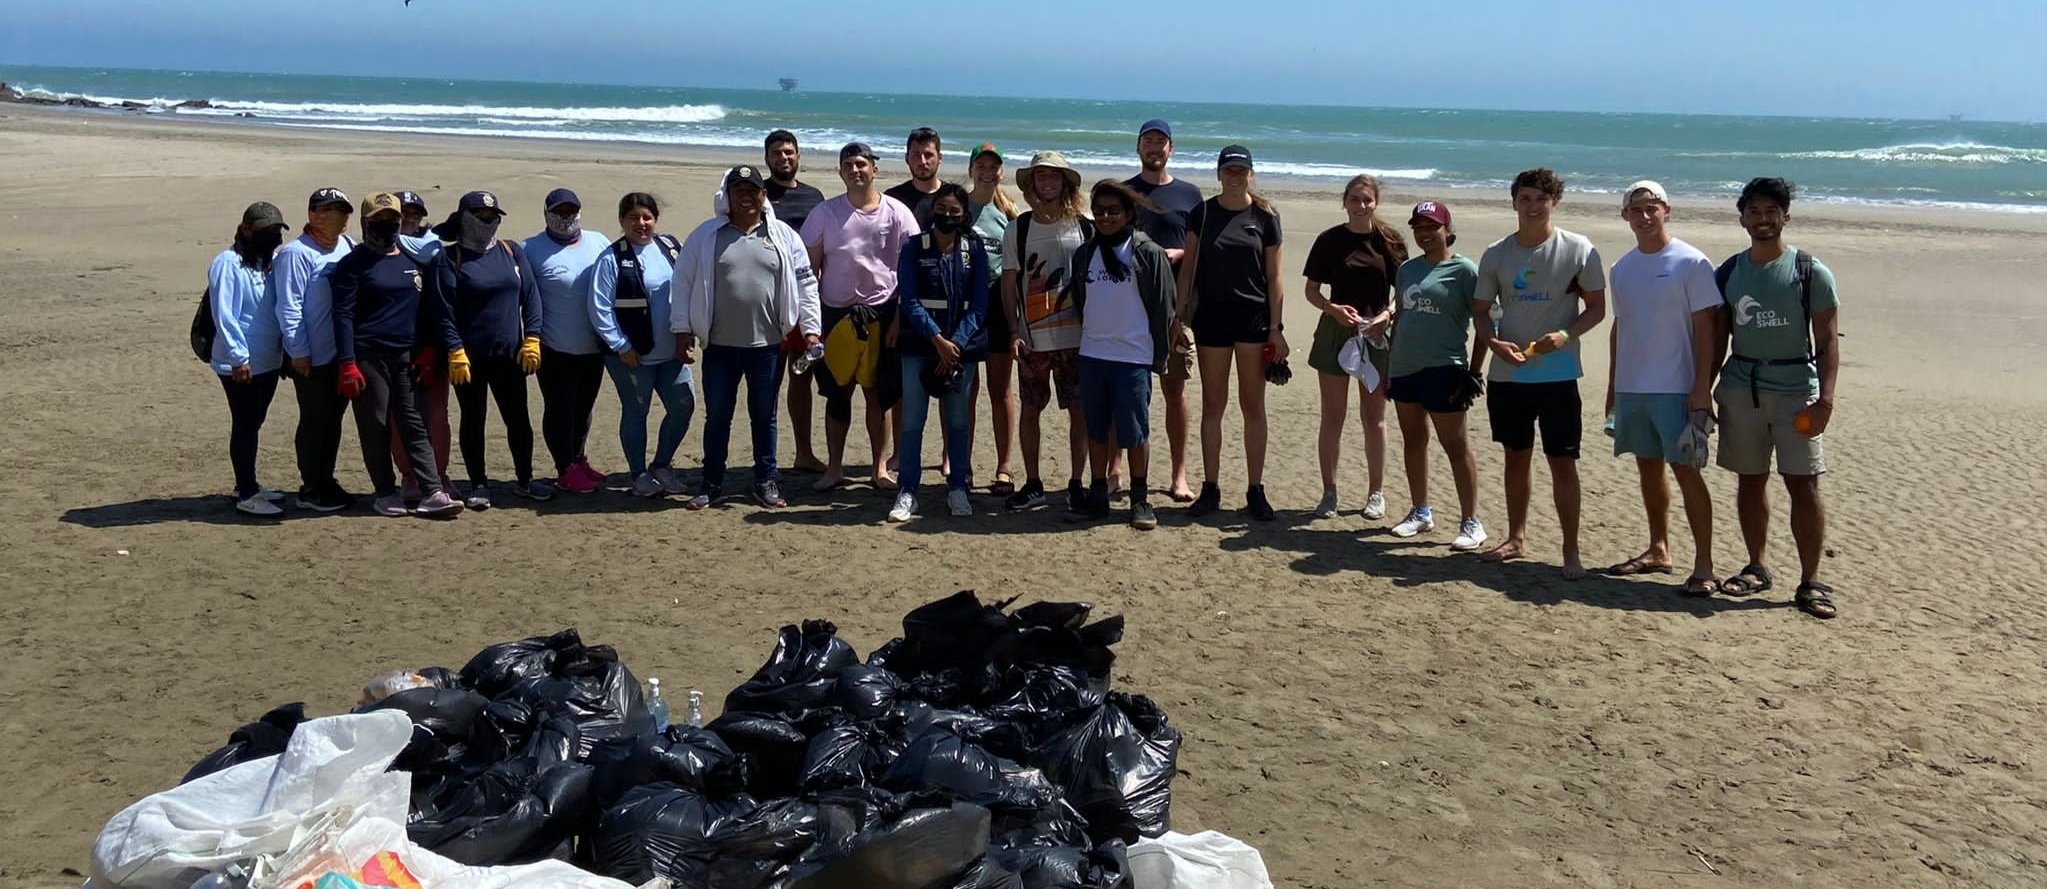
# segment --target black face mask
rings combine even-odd
[[[253,233],[248,240],[251,251],[255,256],[266,258],[272,254],[281,246],[283,239],[283,229],[273,227]]]
[[[966,229],[966,222],[964,216],[948,215],[934,216],[931,220],[934,231],[945,235],[958,235]]]
[[[363,222],[363,242],[365,246],[380,252],[387,251],[396,244],[402,222],[398,220],[377,220]]]

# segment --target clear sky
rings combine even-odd
[[[776,77],[795,76],[810,90],[1321,104],[1908,117],[2047,120],[2047,3],[2042,0],[1629,0],[1467,0],[1427,3],[1354,0],[1037,0],[1021,3],[614,0],[307,0],[24,0],[0,15],[0,63],[618,83],[678,86],[772,88]]]

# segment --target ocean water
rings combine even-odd
[[[0,66],[0,78],[35,95],[146,102],[154,113],[196,117],[248,116],[282,126],[752,148],[774,127],[797,132],[815,169],[839,144],[868,141],[885,157],[899,157],[904,133],[920,125],[940,131],[951,154],[984,141],[997,142],[1016,165],[1033,150],[1058,149],[1080,166],[1134,166],[1134,127],[1161,116],[1173,123],[1178,168],[1199,172],[1223,145],[1241,142],[1253,151],[1262,174],[1335,182],[1359,172],[1371,172],[1414,192],[1438,185],[1502,187],[1522,168],[1552,166],[1574,190],[1617,191],[1638,178],[1654,178],[1679,195],[1725,199],[1754,175],[1785,176],[1799,185],[1803,199],[2047,213],[2047,124],[2024,123],[1137,102],[734,90],[532,83]],[[214,108],[172,110],[171,105],[198,98]]]

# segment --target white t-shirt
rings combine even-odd
[[[1080,356],[1100,360],[1151,366],[1155,357],[1149,317],[1137,287],[1133,239],[1126,239],[1114,250],[1125,270],[1125,280],[1115,281],[1105,272],[1101,254],[1097,252],[1086,271],[1087,301],[1082,327]]]
[[[1618,334],[1614,374],[1616,392],[1634,394],[1689,394],[1695,379],[1692,313],[1705,309],[1717,309],[1723,302],[1714,278],[1715,266],[1702,252],[1680,240],[1675,240],[1654,255],[1632,250],[1613,265],[1610,276],[1610,299]]]

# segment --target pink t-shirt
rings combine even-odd
[[[894,296],[896,285],[896,265],[904,244],[921,231],[911,210],[895,199],[884,195],[878,208],[865,212],[857,210],[843,194],[818,205],[806,220],[801,235],[806,247],[821,248],[823,267],[820,276],[821,303],[834,308],[883,304]]]

